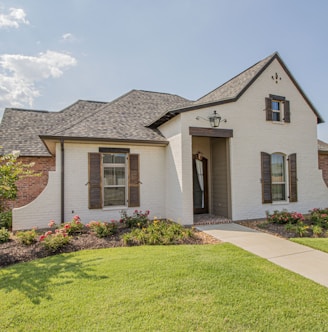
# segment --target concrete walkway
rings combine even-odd
[[[284,268],[297,273],[322,285],[328,287],[328,254],[278,237],[233,223],[226,224],[206,225],[195,226],[200,230],[224,242],[228,242],[248,251]]]

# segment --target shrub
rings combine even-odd
[[[148,210],[143,213],[142,211],[135,210],[132,215],[133,216],[128,216],[127,212],[125,211],[121,211],[121,217],[120,222],[124,222],[126,226],[130,228],[142,228],[148,225],[149,221],[150,222],[149,218],[149,214],[150,212]]]
[[[313,235],[316,237],[321,237],[319,236],[323,235],[323,228],[321,226],[317,225],[313,225],[312,228]]]
[[[0,230],[0,243],[4,243],[9,241],[10,237],[10,233],[9,232],[6,228],[2,227]]]
[[[16,235],[20,243],[24,244],[25,245],[30,245],[36,242],[37,240],[37,234],[35,229],[31,229],[33,230],[23,231],[17,232]]]
[[[316,209],[310,210],[310,216],[311,220],[314,224],[319,226],[325,229],[328,229],[328,208],[322,209],[314,208]]]
[[[46,249],[52,252],[56,252],[70,241],[70,238],[66,232],[65,229],[56,229],[55,232],[49,231],[45,233],[46,234],[40,236],[39,241],[44,245]]]
[[[308,234],[308,232],[309,226],[305,225],[303,222],[299,222],[296,226],[295,224],[295,230],[298,235],[298,236],[302,237]]]
[[[101,238],[115,234],[117,231],[117,226],[115,222],[113,221],[109,223],[108,222],[92,221],[90,223],[86,225],[92,232],[94,232],[97,237]]]
[[[81,233],[84,227],[84,226],[81,222],[80,217],[77,215],[73,217],[72,221],[64,223],[62,226],[66,231],[66,232],[68,235],[72,235],[77,233]]]
[[[129,233],[123,235],[124,244],[131,245],[162,245],[177,244],[181,243],[185,240],[193,237],[193,232],[191,229],[187,229],[180,225],[174,222],[165,220],[166,221],[162,221],[155,219],[148,227],[140,228],[142,229],[137,228],[133,230]]]
[[[281,210],[283,211],[274,211],[274,213],[270,215],[271,214],[267,213],[267,219],[269,222],[281,224],[286,224],[290,223],[292,224],[296,224],[299,222],[303,222],[305,219],[303,215],[303,214],[295,212],[289,212],[285,210]]]
[[[3,212],[0,212],[0,227],[5,227],[3,228],[11,229],[12,227],[12,211],[7,211]]]

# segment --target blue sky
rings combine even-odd
[[[328,45],[327,41],[328,25],[328,0],[139,0],[32,0],[26,1],[0,0],[0,113],[7,107],[17,107],[58,111],[79,99],[109,101],[133,89],[140,89],[172,93],[194,100],[212,90],[258,61],[277,51],[298,82],[324,119],[328,122],[328,102],[325,98],[328,91]],[[328,142],[328,124],[318,125],[318,137]]]

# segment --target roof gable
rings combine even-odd
[[[315,114],[317,118],[317,122],[320,123],[324,122],[324,121],[319,113],[305,94],[282,60],[277,52],[273,53],[273,54],[258,62],[233,78],[199,99],[186,107],[178,109],[171,110],[155,121],[149,124],[149,128],[156,128],[170,119],[183,112],[189,111],[212,106],[233,102],[237,101],[247,90],[264,71],[275,59],[279,62],[297,89],[311,109]]]

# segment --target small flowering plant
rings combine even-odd
[[[92,221],[85,226],[90,229],[97,237],[101,238],[109,236],[115,234],[117,231],[117,225],[114,219],[110,222],[104,222],[96,221]]]
[[[20,231],[16,233],[17,239],[18,237],[19,242],[25,245],[31,245],[37,242],[37,234],[36,229],[38,228],[33,228],[30,230],[24,231]]]
[[[62,229],[56,229],[54,232],[50,230],[41,235],[38,241],[44,245],[46,249],[52,252],[56,252],[70,241],[70,238],[64,228],[60,228]]]
[[[125,223],[126,226],[130,228],[142,228],[147,226],[151,221],[149,220],[149,216],[150,212],[151,211],[147,210],[144,212],[137,210],[133,212],[132,216],[128,216],[127,211],[123,210],[121,212],[121,217],[120,222]]]
[[[316,208],[309,211],[311,220],[314,224],[315,225],[319,226],[325,229],[328,229],[328,208],[322,209]]]
[[[289,212],[285,210],[281,211],[276,211],[272,214],[267,213],[267,220],[272,223],[283,224],[296,224],[305,220],[303,214],[295,212]]]
[[[81,233],[84,227],[84,226],[81,221],[79,216],[77,215],[75,216],[74,216],[72,220],[69,222],[64,223],[62,226],[66,231],[68,235],[76,234],[77,233]]]

